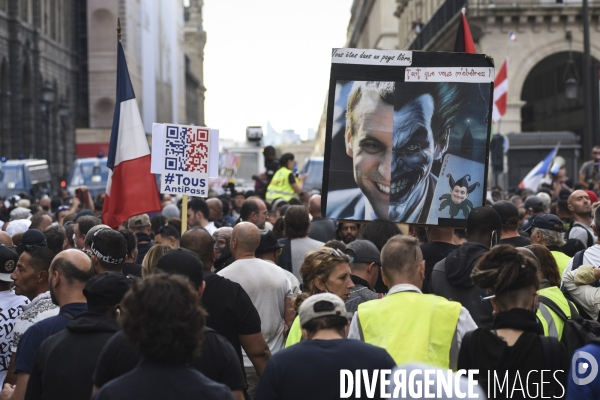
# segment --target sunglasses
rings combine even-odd
[[[66,205],[62,205],[60,206],[59,206],[57,210],[58,212],[63,211],[67,211],[71,208],[70,207]]]
[[[346,261],[346,257],[347,257],[341,250],[337,249],[331,249],[330,254],[331,255],[335,257],[343,260]]]

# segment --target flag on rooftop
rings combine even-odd
[[[514,42],[518,41],[517,40],[517,38],[516,34],[512,31],[510,31],[509,34],[509,39]]]
[[[107,164],[110,170],[102,214],[103,222],[112,228],[116,228],[123,222],[132,216],[162,210],[155,176],[150,171],[151,157],[142,121],[130,78],[122,45],[119,40],[118,45],[117,70],[117,87],[116,102],[113,120]]]

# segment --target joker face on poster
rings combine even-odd
[[[485,77],[478,75],[474,80],[464,79],[465,68],[446,68],[441,75],[435,67],[425,80],[427,68],[419,68],[415,77],[415,69],[392,65],[391,69],[403,68],[403,80],[336,80],[331,119],[331,135],[325,157],[330,167],[325,169],[326,195],[326,215],[331,218],[360,220],[387,219],[396,222],[427,224],[438,224],[438,218],[451,219],[457,217],[439,208],[440,197],[449,191],[437,186],[442,167],[451,165],[454,170],[445,172],[462,176],[468,173],[481,184],[476,186],[480,193],[470,194],[470,202],[480,205],[483,200],[491,92],[492,68],[466,70],[467,75],[474,72],[485,73]],[[465,165],[477,170],[462,173]],[[374,77],[384,77],[379,69],[374,71]],[[452,82],[446,81],[447,75],[452,75]],[[349,68],[345,65],[344,75],[348,75]],[[458,218],[467,218],[462,213]]]

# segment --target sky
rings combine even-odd
[[[205,109],[205,122],[208,127],[220,130],[220,137],[245,141],[245,130],[247,126],[262,126],[266,134],[266,126],[269,121],[275,130],[292,129],[305,138],[309,128],[317,129],[325,103],[329,84],[331,48],[344,47],[352,0],[204,0],[203,15],[203,25],[207,35],[204,59]]]

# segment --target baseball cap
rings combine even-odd
[[[156,268],[169,274],[178,274],[188,278],[191,283],[197,288],[201,287],[203,280],[203,265],[198,255],[191,251],[183,248],[178,248],[170,251],[163,255],[158,261]]]
[[[552,214],[542,214],[535,216],[530,227],[525,231],[528,232],[534,227],[538,227],[537,228],[550,230],[558,232],[563,232],[564,230],[563,224],[561,220],[556,215]]]
[[[497,202],[492,205],[492,208],[500,215],[501,221],[503,225],[517,225],[519,221],[519,216],[517,207],[510,201],[503,200]]]
[[[351,262],[356,263],[375,263],[381,266],[380,256],[380,252],[377,248],[371,241],[365,240],[356,240],[348,244],[344,252],[350,256]]]
[[[533,195],[528,197],[527,198],[524,203],[524,207],[527,209],[532,208],[534,212],[539,212],[544,211],[544,204],[542,200],[537,196]]]
[[[258,247],[255,252],[255,254],[262,254],[271,252],[284,247],[282,244],[279,244],[273,232],[269,230],[264,230],[266,231],[261,231],[260,243]]]
[[[588,194],[589,200],[590,198],[591,203],[595,203],[598,202],[598,197],[594,191],[590,190],[586,190],[584,191]]]
[[[327,316],[340,316],[348,319],[352,318],[352,313],[347,312],[344,301],[337,295],[330,293],[320,293],[308,297],[300,306],[299,311],[300,325],[303,326],[308,322],[316,318]]]
[[[5,282],[14,282],[10,277],[16,266],[19,256],[17,252],[11,248],[3,244],[0,244],[0,281]]]
[[[120,303],[126,293],[132,285],[132,279],[120,273],[114,272],[104,272],[91,278],[83,289],[83,293],[87,300],[88,305],[97,306],[102,306],[111,307]]]
[[[25,219],[31,217],[31,212],[28,208],[20,207],[15,207],[10,213],[10,221],[14,220]]]
[[[47,241],[45,235],[41,231],[34,229],[30,229],[25,231],[21,239],[21,241],[18,247],[20,252],[24,251],[25,246],[32,246],[47,247]]]
[[[131,217],[128,221],[128,227],[139,228],[149,226],[151,225],[150,219],[148,215],[146,214],[143,214]]]

